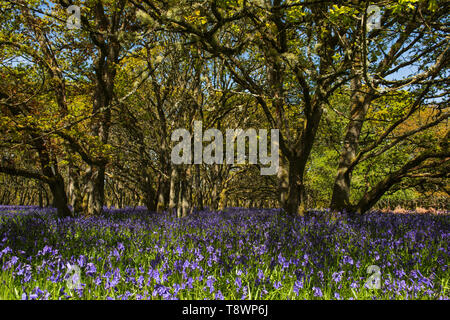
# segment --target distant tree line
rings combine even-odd
[[[370,1],[234,0],[187,0],[145,1],[123,0],[61,1],[0,0],[0,203],[53,205],[60,216],[81,215],[98,216],[105,205],[118,207],[144,205],[153,212],[171,211],[182,217],[197,209],[221,210],[229,206],[250,207],[281,207],[289,214],[302,215],[310,208],[328,208],[363,213],[383,203],[398,202],[408,206],[422,199],[435,198],[437,203],[428,204],[448,207],[449,145],[448,115],[449,85],[448,3],[439,0]],[[280,129],[280,168],[276,176],[261,176],[258,165],[252,164],[173,164],[170,160],[173,129],[184,128],[192,133],[194,121],[202,121],[204,128],[230,129],[237,128]],[[68,7],[76,4],[81,10],[80,29],[67,28]],[[372,27],[368,7],[374,4],[381,8],[379,27]]]

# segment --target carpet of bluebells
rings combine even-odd
[[[148,213],[144,208],[106,209],[103,217],[58,219],[51,208],[0,206],[0,299],[449,299],[449,257],[450,215],[412,214],[399,215],[374,212],[363,216],[333,215],[327,212],[312,212],[303,217],[290,217],[275,209],[269,210],[231,208],[224,212],[198,212],[180,220],[168,214]],[[371,286],[377,273],[368,273],[367,268],[373,265],[379,267],[380,287]]]

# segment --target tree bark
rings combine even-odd
[[[178,170],[179,170],[177,166],[172,166],[171,171],[170,188],[169,201],[169,205],[168,210],[171,215],[177,206],[178,200],[178,190],[177,186],[179,183]]]
[[[68,194],[69,202],[73,209],[74,214],[79,215],[81,215],[83,210],[82,203],[82,198],[80,186],[79,182],[80,176],[79,178],[79,173],[72,163],[69,163],[68,182]]]
[[[303,181],[303,171],[301,165],[297,159],[294,158],[289,160],[289,166],[287,186],[287,193],[286,200],[284,205],[284,209],[288,214],[295,215],[303,215],[306,211],[306,206],[305,202],[306,198],[304,186]]]
[[[72,212],[70,210],[67,205],[68,201],[64,186],[64,181],[61,175],[58,174],[54,177],[52,182],[48,184],[53,196],[53,205],[57,210],[57,215],[60,217],[67,217],[72,216]]]
[[[363,92],[362,83],[362,76],[360,71],[359,73],[359,61],[358,58],[353,69],[353,77],[351,81],[351,91],[352,95],[351,100],[351,117],[346,129],[346,133],[340,156],[337,174],[335,179],[330,207],[334,211],[351,210],[350,198],[351,176],[353,170],[352,163],[357,153],[361,131],[368,109],[370,102],[368,96],[368,94]]]
[[[201,188],[201,178],[200,165],[198,164],[194,164],[194,183],[195,189],[193,190],[194,192],[194,205],[197,211],[198,210],[203,210],[204,206],[203,201],[203,194]]]

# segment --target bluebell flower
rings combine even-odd
[[[242,284],[241,278],[239,277],[238,276],[235,280],[235,284],[238,288],[239,289],[241,288]]]
[[[313,287],[312,290],[313,288],[313,292],[314,296],[318,297],[322,297],[323,295],[323,294],[320,288],[318,287]]]
[[[275,281],[273,284],[273,285],[276,290],[282,287],[282,285],[281,281]]]
[[[214,292],[214,284],[216,280],[213,276],[208,276],[207,281],[206,283],[208,288],[210,289],[210,293]]]
[[[352,258],[348,256],[345,255],[343,258],[343,262],[344,264],[348,264],[353,265],[354,262]]]
[[[332,275],[332,280],[336,282],[337,283],[341,282],[342,280],[343,271],[339,271],[341,272],[334,272]]]
[[[83,267],[85,266],[86,262],[86,257],[84,255],[80,255],[78,259],[77,258],[77,262],[78,266]]]
[[[215,299],[218,300],[224,300],[224,297],[221,291],[219,289],[215,294]]]
[[[303,281],[296,280],[294,283],[293,287],[293,291],[297,296],[298,294],[300,289],[303,289]]]
[[[86,275],[91,276],[93,276],[97,271],[96,266],[92,263],[87,263],[86,268]]]

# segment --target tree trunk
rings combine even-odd
[[[79,183],[79,173],[78,173],[76,168],[74,168],[72,164],[69,164],[69,168],[68,177],[69,180],[68,185],[68,194],[69,202],[73,209],[74,214],[79,215],[81,215],[83,210],[82,205],[82,198],[81,191]]]
[[[183,182],[181,178],[181,174],[180,173],[180,178],[178,182],[179,188],[177,203],[176,207],[177,217],[180,218],[183,216],[183,212],[181,204],[183,200],[184,186]]]
[[[219,198],[219,207],[218,209],[222,211],[227,207],[228,199],[228,194],[227,196],[228,190],[227,186],[226,188],[225,186],[220,193]]]
[[[168,193],[168,187],[169,185],[167,180],[162,175],[159,180],[159,185],[157,195],[157,205],[156,212],[161,213],[166,209],[167,205],[167,195],[169,194],[170,197],[170,189]]]
[[[53,196],[53,205],[57,210],[57,215],[60,217],[65,217],[72,216],[72,213],[68,207],[68,202],[67,195],[65,189],[65,185],[63,177],[60,175],[57,164],[57,160],[55,156],[51,156],[45,146],[45,142],[39,137],[33,142],[38,151],[41,169],[44,175],[49,179],[47,182],[49,186],[51,192]]]
[[[39,207],[42,208],[43,208],[43,201],[42,186],[40,182],[38,185],[39,193],[38,191],[38,195]]]
[[[285,208],[287,205],[287,200],[289,181],[288,171],[289,169],[287,162],[283,155],[281,155],[280,158],[280,167],[277,174],[278,182],[278,194],[280,207]]]
[[[51,183],[48,183],[53,196],[53,205],[57,210],[57,215],[60,217],[65,217],[72,216],[71,212],[67,205],[68,201],[64,186],[64,180],[60,175],[56,175]]]
[[[203,205],[204,207],[203,200],[203,194],[201,188],[201,178],[200,173],[201,175],[200,169],[200,165],[196,164],[194,164],[194,187],[195,185],[194,194],[194,205],[197,211],[198,210],[203,210]]]
[[[168,212],[172,214],[174,209],[177,207],[178,197],[178,190],[177,186],[179,181],[178,176],[178,170],[179,170],[177,166],[172,166],[171,170],[170,189],[169,199],[169,203]]]
[[[188,196],[188,187],[186,170],[183,167],[180,171],[179,178],[179,191],[178,196],[177,213],[177,217],[180,218],[185,217],[188,215],[189,211],[189,207],[190,205]]]
[[[153,186],[152,185],[152,180],[151,178],[147,173],[145,179],[142,183],[141,189],[144,194],[144,204],[147,208],[147,210],[153,212],[157,211],[157,203],[156,194]]]
[[[284,209],[288,214],[295,215],[303,215],[306,211],[306,206],[305,201],[306,199],[303,181],[303,172],[297,161],[295,159],[291,159],[289,163],[288,179],[287,184],[287,197],[285,202]]]
[[[147,208],[147,210],[152,212],[157,211],[157,205],[156,203],[154,194],[151,193],[153,192],[145,192],[144,197],[144,204]]]
[[[359,143],[359,139],[361,131],[369,106],[369,99],[365,99],[368,95],[363,92],[361,74],[358,70],[359,60],[354,62],[356,64],[353,71],[354,75],[351,81],[351,91],[352,95],[351,100],[351,118],[346,129],[346,133],[339,161],[338,171],[335,179],[330,207],[334,211],[351,210],[350,198],[351,176],[353,169],[352,163],[356,155]]]
[[[85,186],[83,198],[83,213],[87,216],[96,216],[101,214],[103,209],[104,199],[104,187],[105,171],[105,167],[103,166],[98,167],[93,165],[89,165],[85,175]]]
[[[217,187],[218,182],[216,182],[213,187],[212,191],[210,195],[210,208],[208,208],[212,211],[216,211],[218,207],[218,200],[217,202],[218,194],[218,185]]]

